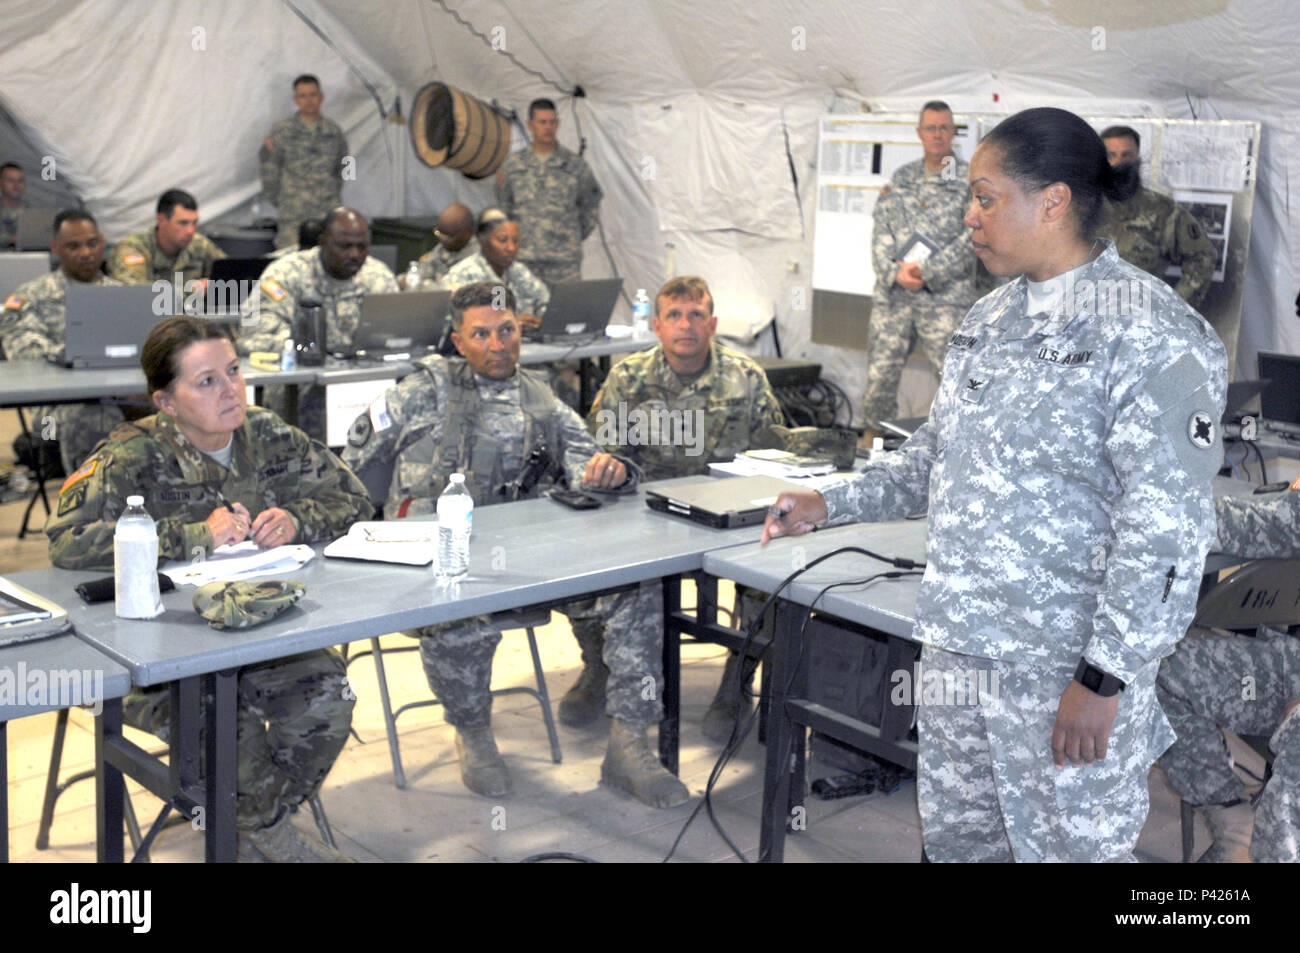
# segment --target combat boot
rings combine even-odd
[[[1210,848],[1198,859],[1197,863],[1253,863],[1250,852],[1254,820],[1254,809],[1249,800],[1243,800],[1231,805],[1210,805],[1202,808],[1208,821],[1215,840]]]
[[[702,727],[704,736],[711,741],[723,743],[729,739],[738,717],[742,714],[748,715],[752,707],[750,703],[737,688],[738,666],[743,662],[739,654],[729,653],[719,687],[704,717]],[[752,668],[743,688],[751,689],[754,673]]]
[[[603,661],[603,625],[593,627],[576,623],[573,627],[575,638],[581,647],[584,666],[578,680],[563,697],[558,706],[558,717],[561,723],[571,727],[580,727],[590,724],[606,712],[606,687],[609,671]]]
[[[593,722],[606,712],[606,684],[610,671],[600,659],[585,665],[578,679],[561,700],[558,707],[558,717],[560,722],[570,727],[582,727]]]
[[[510,794],[512,790],[512,781],[507,768],[499,752],[489,722],[474,726],[457,727],[455,737],[455,744],[458,755],[463,783],[469,790],[486,797],[500,797]]]
[[[290,811],[286,806],[277,820],[265,828],[239,831],[237,841],[237,861],[243,863],[356,863],[354,859],[325,844],[306,837],[292,824]]]
[[[601,770],[602,783],[629,793],[648,806],[659,808],[675,807],[689,800],[688,790],[681,781],[665,769],[650,749],[645,726],[632,724],[616,718],[611,723],[609,745]]]

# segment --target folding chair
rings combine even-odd
[[[549,610],[524,609],[493,614],[489,619],[502,630],[524,628],[527,634],[537,688],[519,687],[490,690],[493,698],[511,694],[528,694],[538,701],[546,728],[553,762],[561,763],[562,755],[534,629],[549,622]],[[393,710],[383,660],[383,655],[418,651],[418,646],[382,648],[377,637],[370,639],[371,648],[349,657],[346,644],[342,649],[347,664],[367,656],[373,656],[396,788],[406,789],[407,779],[402,762],[396,722],[398,717],[407,710],[441,704],[440,700],[431,698],[405,704]],[[387,497],[395,464],[394,460],[377,462],[356,472],[380,514]]]

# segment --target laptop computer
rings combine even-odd
[[[397,272],[399,246],[392,244],[374,244],[369,247],[368,252],[369,256],[377,259],[386,265],[393,273]]]
[[[396,359],[399,354],[417,358],[436,345],[443,328],[452,295],[451,290],[368,294],[363,299],[358,323],[354,333],[352,350],[341,355],[349,358]]]
[[[38,207],[27,207],[22,209],[19,218],[15,247],[17,251],[49,251],[53,235],[53,220],[58,210]]]
[[[559,283],[554,286],[538,334],[542,342],[567,343],[583,343],[603,337],[622,286],[622,278],[613,278]]]
[[[48,250],[43,253],[37,252],[0,254],[0,299],[6,299],[25,283],[48,274],[51,270],[51,256]]]
[[[780,493],[808,489],[807,484],[802,485],[770,476],[761,475],[745,477],[712,478],[660,490],[651,488],[646,490],[646,503],[651,509],[682,517],[715,528],[732,528],[752,525],[763,522],[770,507]]]
[[[63,355],[51,355],[50,361],[66,367],[83,368],[109,368],[139,365],[141,348],[151,329],[164,317],[154,313],[155,294],[149,285],[107,287],[69,283],[66,295],[65,320],[65,347]]]
[[[1300,433],[1300,356],[1261,351],[1257,354],[1257,367],[1259,379],[1269,379],[1270,385],[1260,394],[1261,414],[1270,429],[1288,433]]]
[[[213,262],[211,278],[215,280],[227,280],[257,282],[263,271],[270,263],[269,259],[262,257],[254,258],[229,258],[219,259]]]
[[[1266,379],[1229,382],[1227,389],[1224,412],[1221,419],[1222,424],[1236,420],[1241,414],[1245,405],[1268,388],[1272,381]]]

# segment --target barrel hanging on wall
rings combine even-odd
[[[471,179],[485,178],[496,172],[509,153],[511,135],[508,120],[489,105],[461,91],[441,83],[430,83],[421,88],[414,100],[410,125],[412,141],[417,156],[429,167],[444,165],[457,169]]]

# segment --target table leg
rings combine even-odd
[[[798,643],[800,636],[799,617],[806,610],[784,599],[778,599],[775,604],[773,643],[770,652],[772,667],[772,696],[769,708],[759,853],[759,862],[781,862],[791,788],[793,766],[791,762],[795,731],[786,709],[787,689],[793,666],[798,664],[800,649]]]
[[[659,732],[659,753],[661,762],[672,774],[677,774],[679,767],[680,707],[680,634],[672,620],[673,615],[681,609],[681,576],[673,576],[662,579],[664,620],[663,663],[664,682],[663,695],[663,715]]]
[[[286,385],[285,390],[285,411],[284,420],[294,426],[299,426],[299,407],[300,385]],[[321,435],[322,443],[325,435]]]
[[[96,718],[96,741],[97,860],[101,863],[122,863],[124,859],[124,799],[125,795],[123,775],[120,769],[110,764],[106,756],[109,744],[122,737],[122,715],[121,698],[104,701],[102,713]]]
[[[236,742],[237,694],[237,670],[230,669],[204,676],[205,692],[210,700],[206,712],[207,748],[205,753],[207,786],[206,807],[206,839],[205,858],[207,862],[234,863],[236,859],[237,752]]]

